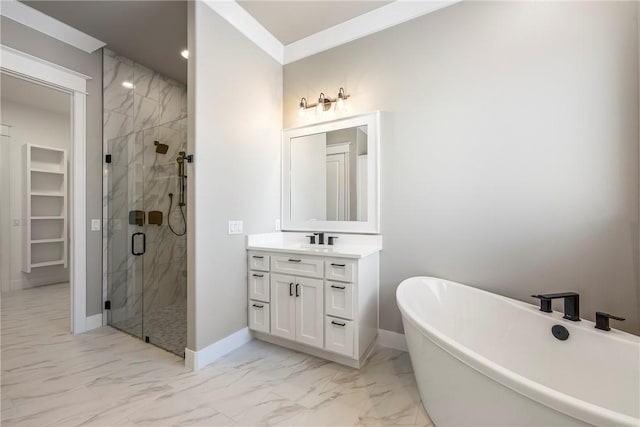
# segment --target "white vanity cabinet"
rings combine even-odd
[[[364,256],[354,255],[350,257],[338,256],[334,253],[324,255],[300,253],[273,252],[249,249],[248,262],[249,327],[257,338],[355,367],[360,367],[367,357],[377,336],[378,324],[379,253],[375,251]]]

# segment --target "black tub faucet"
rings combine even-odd
[[[580,321],[579,312],[579,294],[572,292],[564,292],[560,293],[532,295],[532,297],[540,299],[540,311],[551,313],[552,311],[552,299],[564,298],[564,318],[573,321]]]
[[[320,245],[324,245],[324,241],[325,233],[323,232],[317,232],[312,234],[318,236],[318,244]]]

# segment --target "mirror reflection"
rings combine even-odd
[[[290,141],[291,219],[295,221],[301,220],[330,221],[367,221],[367,168],[368,162],[367,125],[292,138]]]

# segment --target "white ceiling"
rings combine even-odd
[[[39,109],[50,111],[59,114],[70,115],[71,102],[69,94],[53,89],[44,86],[2,73],[0,76],[0,95],[2,102],[8,101]]]
[[[239,4],[284,45],[289,44],[316,33],[383,6],[392,2],[383,0],[375,1],[368,0],[358,1],[342,1],[328,0],[300,1],[238,0]]]

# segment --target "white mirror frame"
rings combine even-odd
[[[317,231],[376,234],[380,232],[380,197],[379,193],[380,185],[380,112],[375,112],[307,126],[283,130],[282,139],[282,164],[281,213],[282,229],[286,231]],[[298,137],[367,125],[368,163],[367,178],[367,221],[335,221],[295,220],[291,219],[291,178],[290,174],[291,154],[291,139]]]

